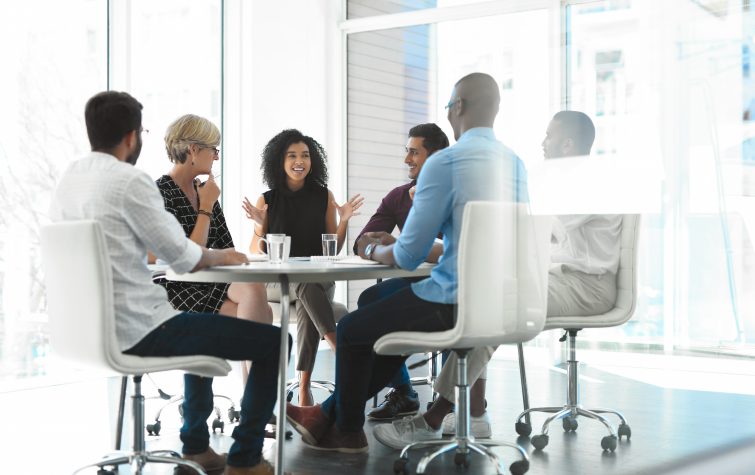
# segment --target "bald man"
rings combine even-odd
[[[472,73],[457,82],[446,107],[457,144],[432,154],[425,163],[417,183],[412,207],[398,241],[387,233],[367,233],[359,240],[358,249],[361,257],[410,270],[416,269],[425,260],[438,260],[429,278],[395,287],[389,295],[363,305],[340,321],[337,328],[336,385],[334,394],[320,405],[311,407],[288,406],[287,418],[309,446],[316,449],[349,453],[365,452],[369,449],[363,428],[365,403],[387,384],[407,357],[376,355],[373,351],[374,342],[386,334],[398,331],[416,331],[435,332],[448,330],[454,326],[454,307],[457,301],[457,255],[463,209],[468,201],[482,200],[515,202],[527,200],[526,179],[523,165],[515,154],[496,139],[492,129],[500,101],[498,85],[488,74]],[[410,432],[423,423],[422,416],[396,422],[390,426],[404,422]],[[438,233],[443,234],[443,243],[434,245]]]

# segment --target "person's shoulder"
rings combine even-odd
[[[401,197],[408,192],[411,187],[416,185],[415,181],[411,181],[404,184],[398,186],[394,188],[385,195],[384,200],[396,199]]]

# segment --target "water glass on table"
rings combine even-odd
[[[265,242],[267,249],[267,253],[269,257],[269,262],[272,264],[280,264],[287,261],[290,253],[290,249],[291,237],[284,234],[267,234],[265,238],[260,238],[258,242],[258,247],[262,253],[261,248],[259,248],[261,242]]]
[[[337,234],[322,234],[322,255],[326,257],[335,257],[337,254]]]

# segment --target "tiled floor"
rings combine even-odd
[[[624,377],[619,370],[604,371],[590,366],[582,368],[581,395],[586,406],[619,408],[629,420],[633,433],[631,442],[622,442],[615,453],[602,452],[599,443],[604,434],[601,424],[581,419],[577,433],[564,434],[559,424],[552,426],[550,443],[543,452],[534,451],[527,438],[518,440],[531,456],[530,474],[557,474],[561,475],[658,473],[676,468],[675,474],[692,473],[693,468],[679,464],[691,461],[716,465],[718,475],[733,473],[709,458],[721,447],[732,446],[755,435],[755,396],[669,388]],[[94,461],[112,449],[112,427],[119,380],[94,379],[35,390],[0,393],[2,417],[0,473],[47,474],[67,473],[86,462]],[[391,474],[396,452],[382,446],[372,436],[372,423],[367,424],[370,454],[345,456],[316,452],[304,446],[298,435],[286,443],[286,471],[295,474]],[[519,378],[515,362],[495,358],[489,367],[488,399],[495,437],[515,442],[514,419],[521,409]],[[563,402],[566,381],[563,372],[530,364],[528,375],[532,405],[555,405]],[[159,437],[148,437],[148,448],[168,448],[181,451],[178,436],[178,410],[170,407],[162,416],[163,429]],[[428,474],[495,474],[493,466],[479,457],[473,458],[471,466],[464,472],[455,469],[451,457],[445,457],[429,466]],[[216,391],[238,399],[241,389],[239,378],[233,375],[216,381]],[[321,377],[332,378],[333,359],[330,351],[320,351],[316,373]],[[180,392],[182,378],[176,374],[155,375],[155,380],[168,392]],[[212,439],[213,446],[224,451],[230,446],[232,426],[226,421],[225,435],[215,434]],[[673,372],[668,378],[707,378],[705,373]],[[147,421],[151,420],[162,401],[148,400]],[[514,460],[513,451],[502,449],[500,453],[506,466]],[[154,385],[145,379],[144,394],[157,394]],[[170,467],[156,467],[147,473],[171,474]],[[268,457],[273,458],[274,441],[270,440],[265,445]],[[755,450],[750,446],[740,454],[753,459]],[[429,395],[427,387],[419,387],[420,396],[425,402]],[[753,385],[752,377],[742,376],[742,385]],[[227,407],[226,401],[218,401],[224,418]],[[422,454],[412,454],[412,470]],[[535,417],[536,430],[543,417]]]

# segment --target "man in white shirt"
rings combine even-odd
[[[599,315],[613,308],[616,298],[616,276],[620,255],[621,215],[564,215],[554,221],[548,288],[548,316],[563,316]],[[554,116],[549,125],[542,145],[546,159],[589,155],[595,136],[595,129],[591,120],[586,114],[576,111],[561,111]]]
[[[179,313],[172,307],[163,288],[152,283],[151,274],[146,265],[148,249],[178,272],[189,272],[210,266],[246,263],[246,256],[233,250],[211,250],[201,247],[187,238],[176,219],[165,210],[162,198],[153,180],[145,173],[134,167],[141,150],[141,104],[126,93],[110,91],[97,94],[88,101],[85,110],[86,125],[92,152],[69,166],[61,178],[53,198],[50,215],[54,221],[93,219],[99,222],[105,235],[112,268],[117,339],[123,352],[140,356],[167,356],[206,355],[241,361],[254,361],[241,404],[241,421],[233,432],[234,442],[227,456],[215,453],[209,446],[209,433],[206,422],[213,409],[212,379],[185,374],[184,422],[181,432],[183,458],[197,462],[209,471],[225,470],[225,474],[273,474],[272,468],[261,456],[265,425],[270,419],[276,398],[280,329],[246,320],[212,314]]]

